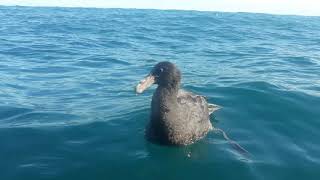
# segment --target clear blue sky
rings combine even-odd
[[[308,15],[320,16],[320,0],[0,0],[0,5],[12,5],[35,6],[51,6],[84,7],[119,8],[141,8],[164,9],[176,9],[195,10],[216,11],[239,12],[258,12],[262,13],[283,14]]]

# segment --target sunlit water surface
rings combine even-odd
[[[320,178],[320,38],[320,17],[278,16],[259,14],[145,10],[54,8],[0,7],[0,170],[0,180],[29,179],[167,179],[273,179],[308,180]],[[134,93],[133,89],[137,82],[148,73],[155,63],[166,60],[176,63],[183,73],[183,88],[193,92],[207,96],[209,102],[218,104],[224,107],[210,118],[215,126],[225,130],[229,136],[250,152],[250,156],[244,156],[236,150],[218,133],[211,132],[202,140],[192,145],[184,147],[169,147],[152,144],[144,139],[144,128],[149,118],[151,98],[154,88],[139,96]]]

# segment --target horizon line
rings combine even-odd
[[[74,8],[93,9],[127,9],[146,10],[150,10],[177,11],[187,11],[206,12],[210,12],[215,13],[213,12],[220,13],[239,13],[258,14],[262,14],[280,16],[293,16],[312,17],[320,17],[320,15],[314,15],[310,14],[310,15],[301,14],[281,13],[266,12],[248,11],[231,11],[211,10],[191,9],[187,9],[167,8],[160,8],[136,7],[107,7],[87,6],[63,6],[55,5],[57,6],[51,5],[4,5],[0,4],[0,7],[23,7],[42,8]]]

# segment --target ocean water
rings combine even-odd
[[[320,179],[320,17],[280,16],[261,14],[179,11],[112,9],[8,7],[2,6],[0,10],[0,180],[71,179],[211,179],[282,180],[286,179],[297,180],[303,179]],[[156,63],[167,60],[176,63],[183,75],[183,88],[196,93],[207,96],[209,102],[218,104],[223,107],[210,118],[215,126],[222,129],[234,140],[251,153],[247,157],[233,148],[219,133],[211,132],[202,140],[192,145],[181,147],[171,147],[152,144],[144,139],[144,128],[149,119],[151,98],[154,87],[138,97],[133,90],[138,81],[145,76]]]

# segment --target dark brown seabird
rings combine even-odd
[[[141,93],[153,84],[157,84],[158,86],[152,97],[151,110],[151,118],[146,128],[146,138],[151,141],[162,144],[175,145],[188,145],[204,137],[209,131],[213,129],[209,115],[220,108],[219,106],[207,103],[207,102],[204,96],[194,94],[190,92],[180,89],[181,75],[180,71],[173,63],[167,62],[160,62],[152,69],[149,75],[136,86],[136,92]]]

